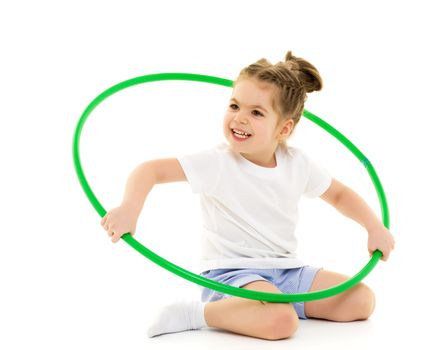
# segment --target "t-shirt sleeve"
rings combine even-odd
[[[203,151],[186,155],[182,155],[177,158],[186,176],[188,182],[191,187],[192,192],[196,194],[199,193],[203,193],[208,194],[212,192],[216,185],[220,175],[221,165],[220,153],[214,148],[203,150]]]
[[[329,187],[332,181],[332,177],[328,170],[320,166],[310,158],[307,156],[304,157],[307,159],[308,170],[308,174],[307,183],[305,187],[303,195],[308,198],[314,198],[319,196],[323,194]]]

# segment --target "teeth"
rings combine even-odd
[[[241,135],[249,136],[251,134],[249,134],[245,132],[241,132],[234,129],[233,128],[233,132]]]
[[[249,136],[239,134],[235,134],[236,137],[241,138],[248,138]]]

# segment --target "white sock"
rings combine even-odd
[[[181,301],[165,306],[155,318],[149,327],[147,333],[148,337],[153,337],[161,334],[178,332],[195,329],[199,329],[207,326],[204,316],[204,310],[206,303],[199,301]]]

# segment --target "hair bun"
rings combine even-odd
[[[285,64],[292,68],[290,69],[300,71],[297,77],[305,90],[308,93],[321,90],[323,85],[322,80],[316,68],[311,64],[307,61],[293,55],[292,55],[291,51],[287,51],[285,58]]]
[[[300,64],[299,63],[299,59],[293,55],[292,55],[291,51],[286,52],[285,61],[288,66],[290,66],[291,70],[300,70],[301,68]]]

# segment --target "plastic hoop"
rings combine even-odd
[[[250,299],[281,303],[292,302],[303,302],[330,297],[345,291],[357,284],[371,272],[381,258],[382,254],[379,250],[374,251],[368,263],[356,275],[336,286],[323,290],[298,294],[279,294],[248,290],[231,286],[214,281],[193,273],[180,267],[161,257],[141,244],[131,234],[127,233],[120,237],[133,248],[153,262],[173,273],[189,281],[226,294]],[[85,177],[81,164],[79,152],[79,146],[82,129],[91,112],[105,99],[119,91],[135,85],[156,81],[167,80],[185,80],[202,82],[232,87],[234,81],[212,76],[188,73],[160,73],[141,76],[121,82],[109,88],[96,97],[85,109],[76,126],[73,143],[73,158],[76,172],[80,183],[88,199],[101,217],[106,216],[106,211],[95,196]],[[383,224],[389,229],[389,211],[384,191],[376,172],[371,163],[356,146],[337,130],[314,114],[304,110],[304,116],[328,132],[350,150],[366,168],[376,190],[380,204]]]

